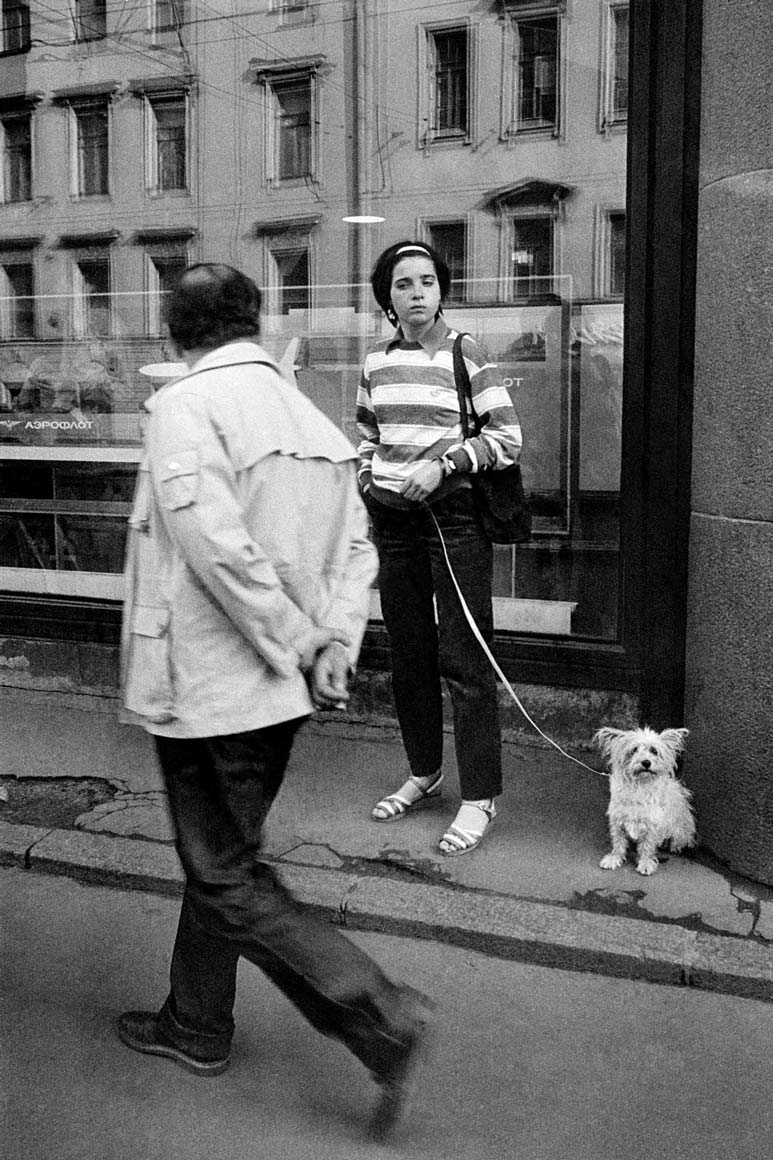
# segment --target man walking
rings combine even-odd
[[[374,1135],[387,1134],[401,1110],[407,1079],[423,1036],[427,1009],[417,992],[391,983],[374,962],[336,929],[301,911],[259,855],[262,824],[279,790],[297,728],[315,707],[346,703],[348,674],[358,655],[376,563],[355,481],[356,454],[341,432],[279,374],[276,365],[258,344],[260,291],[249,278],[228,266],[203,264],[189,268],[171,296],[167,312],[168,330],[190,371],[149,400],[145,450],[130,525],[122,647],[122,691],[126,720],[140,723],[155,738],[186,882],[170,973],[171,990],[159,1012],[125,1012],[117,1027],[123,1043],[137,1051],[168,1057],[201,1077],[218,1075],[228,1067],[238,958],[242,956],[261,968],[318,1030],[343,1042],[371,1071],[382,1092],[371,1124]]]

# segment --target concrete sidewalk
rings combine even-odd
[[[298,737],[285,784],[267,825],[265,853],[302,903],[319,909],[349,928],[432,938],[496,955],[540,964],[705,988],[773,1002],[773,890],[733,876],[700,854],[665,858],[653,878],[640,877],[630,863],[618,872],[603,872],[597,864],[606,847],[607,780],[580,768],[543,743],[504,743],[505,789],[493,831],[476,853],[451,860],[437,852],[437,840],[457,809],[458,791],[451,736],[446,737],[446,794],[442,805],[391,824],[376,824],[368,817],[373,803],[408,775],[398,733],[393,727],[319,718],[308,723]],[[30,736],[23,722],[9,714],[5,723],[3,769],[12,807],[15,779],[58,776],[64,767],[49,742],[55,735],[59,754],[67,748],[70,777],[80,743],[82,776],[105,777],[117,791],[114,799],[79,816],[70,829],[55,829],[6,821],[9,809],[0,802],[0,863],[164,893],[180,892],[182,879],[150,742],[141,731],[116,726],[107,706],[85,718],[77,707],[48,708],[47,729]],[[88,726],[101,737],[98,747],[87,740]],[[589,751],[579,755],[600,768],[596,755]]]

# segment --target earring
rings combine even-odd
[[[391,325],[395,327],[397,326],[398,320],[396,313],[393,307],[391,306],[386,309],[386,316]]]

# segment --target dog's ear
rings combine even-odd
[[[593,739],[597,746],[604,755],[609,756],[613,745],[623,734],[623,730],[610,727],[603,727],[596,732]]]
[[[675,754],[680,754],[683,750],[690,731],[686,728],[671,728],[663,731],[661,735],[663,741],[672,749]]]

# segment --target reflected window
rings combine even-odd
[[[270,84],[274,102],[275,142],[274,172],[279,181],[311,177],[311,116],[312,98],[311,79],[309,75],[284,79],[274,79]]]
[[[152,0],[152,27],[154,31],[173,31],[179,29],[184,21],[184,0]]]
[[[469,129],[468,90],[468,35],[466,27],[433,31],[429,32],[429,45],[432,81],[431,116],[432,135],[436,138],[467,136]]]
[[[106,37],[106,0],[76,0],[75,10],[76,40],[85,41],[100,39]]]
[[[446,302],[455,303],[463,301],[466,295],[467,231],[465,221],[428,222],[427,229],[430,243],[441,256],[448,266],[451,276],[451,283]]]
[[[610,7],[609,16],[609,32],[607,56],[606,95],[606,107],[604,111],[604,125],[626,123],[628,113],[628,69],[629,47],[629,9],[627,4],[615,4]]]
[[[31,44],[30,33],[30,15],[29,4],[16,2],[16,0],[3,0],[2,7],[2,52],[25,52],[29,50]]]
[[[108,107],[106,98],[96,102],[73,107],[73,114],[75,119],[77,151],[77,165],[75,186],[77,195],[82,196],[103,195],[109,193],[109,160]]]
[[[625,289],[626,226],[626,215],[622,212],[613,212],[608,215],[608,262],[609,270],[607,296],[612,297],[623,297]]]
[[[517,65],[516,74],[517,92],[516,96],[515,125],[516,132],[556,128],[558,121],[558,16],[553,15],[537,18],[515,20]]]
[[[164,304],[169,294],[175,287],[188,265],[187,255],[183,248],[171,246],[163,249],[157,248],[150,252],[148,259],[149,288],[147,318],[147,331],[149,335],[161,335],[164,331]]]
[[[512,289],[515,298],[533,298],[550,292],[553,272],[553,216],[544,214],[531,217],[517,217],[513,219],[511,239]]]
[[[270,0],[270,10],[291,21],[301,19],[308,14],[309,0]]]
[[[111,279],[109,254],[104,256],[84,258],[76,262],[75,269],[74,324],[75,332],[78,337],[96,336],[108,336],[111,332]]]
[[[160,98],[155,98],[150,101],[152,132],[150,187],[158,193],[187,190],[187,174],[188,170],[187,155],[186,100],[184,94]]]
[[[2,308],[0,312],[3,338],[33,338],[35,334],[35,300],[34,269],[31,261],[3,263],[0,267],[0,293],[2,293]]]
[[[8,116],[3,116],[0,122],[2,127],[4,166],[3,179],[3,191],[4,201],[8,203],[21,202],[30,200],[32,195],[32,152],[31,115],[25,111]]]
[[[308,310],[311,303],[309,276],[309,255],[307,247],[287,250],[271,251],[272,263],[275,272],[274,295],[278,314],[287,314],[292,310]]]

